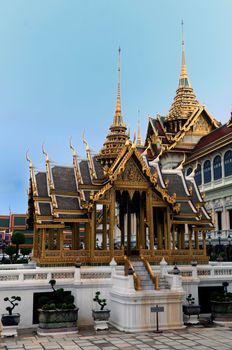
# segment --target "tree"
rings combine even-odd
[[[16,253],[16,248],[13,246],[7,246],[5,249],[5,253],[10,257],[10,261],[12,264],[13,260],[13,257]]]
[[[27,254],[28,256],[31,252],[31,248],[25,247],[26,248],[21,248],[21,251],[20,249],[22,256],[23,254],[23,259]]]
[[[23,245],[25,241],[25,236],[23,232],[19,231],[15,231],[12,235],[11,240],[12,244],[16,245],[16,258],[18,257],[19,247],[22,243]]]

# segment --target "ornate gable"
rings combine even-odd
[[[206,120],[201,114],[198,119],[196,121],[193,127],[193,132],[195,132],[201,134],[207,134],[212,131],[212,127],[210,123],[206,121]]]
[[[132,156],[127,162],[122,172],[117,176],[117,180],[115,181],[115,185],[123,185],[131,187],[132,186],[136,187],[140,187],[142,184],[142,187],[146,186],[147,187],[149,183],[147,179],[142,172],[142,171],[136,163]]]

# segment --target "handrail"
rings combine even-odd
[[[131,262],[127,256],[125,254],[124,258],[125,264],[125,276],[128,276],[128,270],[130,269],[133,273],[134,287],[136,291],[141,290],[141,284],[139,275],[137,275]]]
[[[140,259],[143,263],[150,276],[150,278],[152,281],[154,285],[154,289],[157,290],[159,290],[159,283],[158,274],[155,275],[155,274],[152,268],[151,267],[150,263],[149,263],[141,254]]]

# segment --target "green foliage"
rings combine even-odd
[[[14,255],[16,254],[16,248],[13,246],[8,246],[5,248],[5,252],[8,256],[9,254],[10,260],[11,264],[12,263],[14,259]]]
[[[186,297],[186,301],[187,301],[189,305],[193,305],[195,302],[195,298],[191,296],[193,295],[191,294],[190,294]]]
[[[4,298],[4,301],[6,301],[10,303],[11,305],[12,306],[7,306],[6,309],[7,312],[8,310],[9,315],[12,315],[12,312],[15,307],[19,305],[18,304],[17,301],[21,301],[21,297],[17,296],[12,296],[11,298],[7,297]]]
[[[19,247],[20,245],[25,243],[25,236],[23,232],[19,231],[15,231],[12,235],[11,240],[12,244],[16,245],[16,257],[18,257]]]
[[[74,295],[67,295],[63,288],[55,289],[56,281],[57,280],[50,280],[49,283],[52,289],[52,292],[50,296],[42,296],[39,301],[39,304],[43,306],[40,307],[44,310],[66,309],[75,309],[74,299]]]
[[[11,240],[12,243],[16,245],[24,244],[25,242],[25,237],[24,233],[19,231],[15,231],[12,235]]]
[[[95,298],[94,296],[93,301],[97,302],[100,306],[101,307],[100,310],[103,310],[106,305],[107,305],[106,300],[107,299],[101,299],[100,296],[100,291],[97,291],[95,294]]]
[[[229,284],[228,282],[223,282],[222,285],[224,287],[224,291],[222,292],[218,292],[212,293],[211,297],[211,301],[224,302],[232,302],[232,293],[227,291],[227,286],[228,288]]]
[[[20,249],[22,256],[23,254],[23,257],[30,254],[31,252],[31,248],[24,247],[26,248],[21,248],[21,251]]]

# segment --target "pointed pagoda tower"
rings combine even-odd
[[[127,132],[126,134],[127,129],[125,124],[123,123],[123,119],[121,109],[120,85],[120,54],[121,50],[119,46],[118,53],[118,85],[116,103],[116,107],[113,122],[109,129],[110,130],[103,145],[103,146],[98,155],[97,158],[101,163],[105,169],[109,167],[117,157],[125,145],[126,142],[129,138]]]
[[[167,128],[169,132],[173,132],[175,133],[179,131],[182,126],[200,104],[197,99],[192,87],[191,86],[187,71],[186,63],[185,58],[184,37],[183,24],[182,20],[182,51],[181,70],[179,80],[179,84],[172,104],[166,118],[166,122]]]

